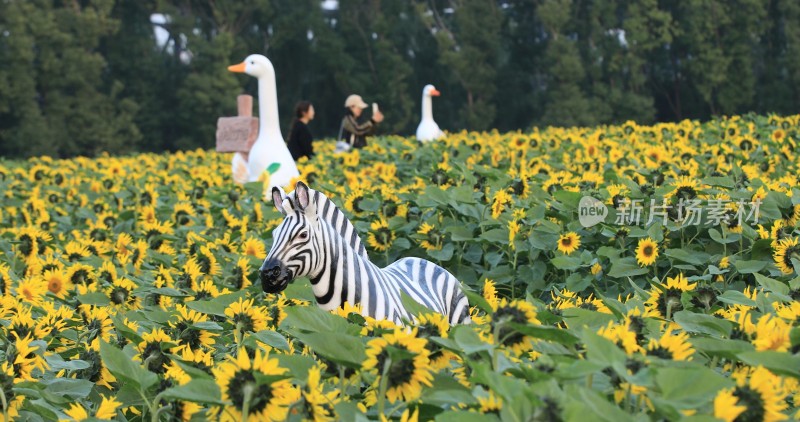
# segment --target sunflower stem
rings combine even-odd
[[[4,389],[0,385],[0,402],[2,403],[3,409],[3,413],[4,421],[10,421],[8,412],[9,414],[8,404]]]
[[[494,346],[492,353],[492,367],[496,372],[499,364],[499,347],[501,343],[502,339],[500,339],[500,332],[501,328],[505,321],[500,321],[496,324],[495,324],[493,332]]]
[[[152,414],[151,422],[156,422],[160,420],[160,415],[165,411],[169,409],[169,407],[167,406],[158,406],[157,410],[155,412],[151,412]]]
[[[151,411],[152,416],[151,418],[151,422],[157,422],[159,419],[162,412],[168,409],[167,405],[163,407],[160,404],[163,398],[162,397],[163,392],[158,394],[157,394],[153,401],[152,408],[156,410],[153,412]]]
[[[339,364],[338,366],[339,368],[340,388],[340,393],[344,398],[345,392],[345,380],[344,382],[345,376],[345,369],[343,365]]]
[[[673,305],[671,300],[669,299],[668,298],[666,305],[666,320],[671,320],[672,305]]]
[[[408,405],[408,403],[401,401],[398,405],[390,409],[388,413],[388,416],[391,417],[391,415],[395,414],[402,406],[407,405]]]
[[[514,275],[511,281],[512,285],[512,293],[511,297],[516,298],[515,294],[515,290],[517,275],[517,269],[518,255],[516,251],[517,250],[514,250],[513,257],[512,270]],[[512,242],[513,244],[513,239]]]
[[[388,387],[388,374],[391,367],[392,362],[391,357],[387,357],[383,368],[379,385],[378,402],[378,411],[379,415],[385,415],[384,411],[386,398],[386,391]]]
[[[143,420],[146,413],[146,410],[150,410],[151,414],[155,414],[154,403],[151,403],[148,399],[144,391],[140,388],[139,393],[147,407],[143,409],[142,418]]]
[[[241,421],[246,422],[249,417],[249,409],[251,400],[255,389],[251,383],[247,383],[243,388],[243,392],[244,398],[242,410],[242,416]]]
[[[144,368],[148,370],[149,372],[149,366],[152,361],[158,357],[155,353],[151,353],[144,361],[143,364]]]
[[[237,347],[237,348],[241,348],[241,331],[243,324],[240,320],[236,325],[234,329],[234,337]]]

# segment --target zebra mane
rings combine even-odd
[[[349,244],[357,254],[365,259],[369,260],[365,247],[356,229],[343,212],[337,207],[335,203],[322,193],[309,188],[310,196],[316,205],[318,217],[327,222],[332,226],[343,239],[347,240]],[[290,201],[293,207],[297,203],[295,190],[286,196]]]

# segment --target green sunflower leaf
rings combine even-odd
[[[405,309],[414,316],[418,316],[424,314],[435,313],[437,312],[421,304],[414,299],[404,291],[400,291],[400,295],[401,301]]]
[[[133,383],[144,391],[157,383],[159,378],[156,374],[149,371],[133,360],[121,350],[111,345],[104,341],[100,341],[100,353],[103,363],[114,376],[125,381]]]
[[[360,337],[332,332],[295,332],[295,338],[305,344],[315,353],[325,358],[340,364],[353,368],[360,368],[366,358],[365,348]]]
[[[727,337],[729,336],[734,324],[730,321],[709,315],[696,313],[684,310],[675,313],[673,316],[675,322],[688,332],[706,334],[714,336]]]
[[[78,295],[76,298],[81,304],[95,306],[106,306],[110,304],[110,300],[104,293],[98,292],[93,292],[82,295]]]
[[[738,260],[734,262],[734,266],[740,274],[747,274],[756,273],[762,270],[767,266],[768,262],[764,261],[746,260]]]
[[[263,343],[280,350],[288,351],[290,350],[290,346],[288,342],[284,336],[277,332],[270,330],[264,330],[256,333],[250,333],[249,336],[255,338]]]
[[[220,389],[216,381],[208,379],[193,379],[187,384],[170,388],[165,390],[158,395],[164,399],[171,400],[180,400],[198,403],[218,405],[223,405],[226,403],[221,400],[221,394]]]
[[[795,356],[784,352],[768,351],[753,351],[751,352],[744,352],[738,354],[739,359],[748,364],[754,366],[763,366],[776,374],[780,375],[789,376],[800,379],[800,356]]]
[[[650,271],[648,267],[643,267],[639,266],[634,257],[627,257],[612,262],[612,266],[607,275],[614,278],[619,278],[628,277],[646,274]]]
[[[655,383],[661,394],[660,398],[675,404],[680,403],[682,409],[692,409],[697,408],[710,401],[722,389],[730,386],[734,383],[728,378],[724,377],[717,372],[699,365],[692,365],[692,368],[657,368],[655,378]]]

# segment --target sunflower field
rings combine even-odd
[[[455,133],[429,145],[398,137],[374,138],[365,149],[334,155],[332,141],[316,142],[317,156],[298,163],[303,180],[335,201],[358,228],[374,263],[382,266],[404,256],[420,256],[444,266],[462,282],[472,305],[470,325],[449,327],[443,318],[409,302],[417,318],[406,327],[362,317],[352,305],[331,314],[317,307],[307,279],[296,280],[281,295],[264,295],[256,274],[282,216],[265,200],[260,182],[237,187],[230,179],[230,156],[206,151],[58,160],[40,157],[23,162],[0,161],[0,291],[0,399],[3,420],[341,420],[534,421],[605,420],[775,421],[800,418],[800,271],[798,161],[800,117],[746,115],[705,122],[535,130],[525,133]]]

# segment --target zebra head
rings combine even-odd
[[[276,293],[284,290],[294,278],[308,275],[311,270],[315,250],[317,249],[315,239],[319,230],[316,203],[312,200],[309,188],[302,182],[297,182],[294,199],[284,194],[281,188],[274,187],[272,191],[273,201],[277,210],[285,216],[280,225],[273,230],[273,244],[265,260],[260,269],[259,275],[262,285],[263,291],[267,293]]]

